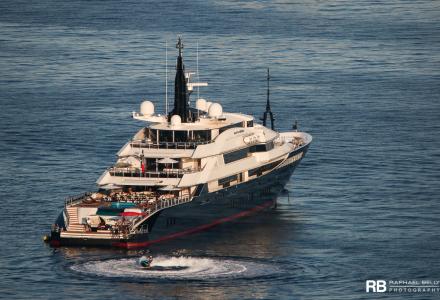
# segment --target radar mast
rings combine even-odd
[[[267,97],[266,110],[264,113],[263,118],[260,119],[263,121],[263,126],[266,126],[267,122],[268,114],[271,122],[271,129],[274,130],[274,122],[275,120],[273,114],[271,110],[269,97],[270,93],[269,84],[270,79],[269,68],[267,70]]]
[[[176,68],[175,85],[174,108],[170,113],[169,118],[170,120],[173,115],[179,115],[183,123],[190,121],[189,118],[190,113],[189,113],[187,85],[185,75],[185,68],[183,63],[182,52],[184,46],[181,38],[179,35],[176,47],[179,51],[178,54]]]

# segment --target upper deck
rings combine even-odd
[[[221,116],[215,117],[211,117],[205,113],[200,115],[194,122],[171,124],[168,122],[153,123],[148,127],[153,130],[173,130],[177,131],[184,130],[196,131],[201,130],[208,130],[219,129],[242,123],[242,125],[236,127],[252,127],[254,118],[251,116],[240,113],[228,113],[224,112]],[[136,119],[143,120],[140,118],[134,118]]]
[[[179,54],[176,67],[174,107],[170,112],[166,104],[165,115],[155,113],[155,107],[152,102],[146,100],[141,103],[139,112],[133,112],[133,118],[140,121],[147,122],[146,126],[140,129],[129,142],[124,145],[118,153],[118,160],[115,165],[107,170],[98,180],[98,185],[113,184],[124,186],[192,186],[214,180],[222,173],[245,172],[249,169],[257,168],[261,165],[285,158],[294,150],[307,142],[301,137],[292,138],[285,134],[281,135],[274,130],[274,119],[270,110],[269,91],[262,125],[256,124],[253,116],[240,113],[224,112],[222,105],[199,98],[195,102],[195,107],[189,107],[189,99],[194,83],[190,83],[190,77],[186,76],[182,58],[182,48],[179,48]],[[266,116],[270,116],[271,124],[270,129],[266,127]]]
[[[218,136],[225,131],[232,128],[249,128],[254,127],[254,117],[239,113],[225,113],[218,117],[213,118],[203,113],[195,122],[173,124],[165,120],[160,123],[153,123],[139,130],[130,141],[119,151],[118,156],[129,156],[138,153],[143,150],[148,150],[149,155],[172,157],[191,156],[193,150],[202,145],[213,143]],[[144,118],[138,113],[134,113],[133,118],[149,122]]]

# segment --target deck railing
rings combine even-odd
[[[297,148],[303,145],[304,143],[303,139],[299,137],[287,136],[281,136],[274,140],[274,143],[277,145],[281,145],[285,143],[292,143],[294,146],[294,148]]]
[[[133,233],[138,231],[137,227],[140,225],[147,219],[153,215],[157,212],[161,210],[182,204],[192,201],[192,196],[191,198],[188,194],[187,196],[177,197],[179,198],[162,199],[156,202],[154,206],[150,207],[147,211],[147,215],[136,218],[132,223],[131,230],[130,232]]]
[[[158,142],[160,143],[154,142],[148,142],[141,140],[137,140],[139,141],[132,141],[130,144],[132,148],[136,148],[157,149],[184,149],[182,150],[190,149],[188,150],[194,149],[199,145],[208,144],[212,142],[213,141],[209,141],[187,142]]]
[[[65,207],[72,205],[76,203],[80,203],[81,202],[86,198],[90,196],[91,196],[92,193],[90,192],[86,192],[77,195],[66,197],[65,202]]]
[[[70,216],[67,210],[67,209],[64,210],[65,218],[65,229],[67,230],[69,226],[70,222]]]
[[[145,214],[136,218],[128,223],[122,223],[117,226],[113,226],[112,231],[111,229],[113,235],[126,235],[130,233],[137,233],[143,229],[136,228],[143,223],[147,219],[159,211],[170,207],[186,203],[192,201],[192,197],[189,195],[183,195],[185,196],[170,198],[162,198],[157,199],[154,203],[149,204]],[[92,195],[91,191],[85,193],[65,198],[65,207],[82,202],[86,198]],[[66,225],[66,229],[69,225],[70,217],[66,208],[64,211],[67,220]],[[141,199],[139,196],[139,198],[135,197],[132,201],[135,201]],[[121,200],[115,198],[111,201],[117,201]],[[146,201],[150,198],[146,197],[143,201]],[[151,198],[150,200],[155,200]]]
[[[187,174],[201,171],[201,169],[187,169],[189,170],[181,169],[171,169],[160,171],[146,171],[142,173],[139,169],[121,168],[116,168],[112,167],[107,169],[111,176],[126,177],[150,178],[179,178],[183,177],[183,175]]]

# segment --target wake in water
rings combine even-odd
[[[134,278],[145,279],[149,278],[195,280],[217,279],[228,278],[250,278],[271,275],[280,272],[277,267],[267,264],[234,259],[187,257],[182,256],[178,257],[162,256],[157,256],[151,264],[151,269],[140,266],[137,258],[117,259],[113,259],[102,261],[93,261],[75,265],[70,268],[74,271],[99,276],[125,278]]]

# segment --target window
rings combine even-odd
[[[272,140],[271,142],[269,142],[265,145],[266,147],[266,151],[269,151],[273,149],[274,148],[274,144]]]
[[[255,175],[260,176],[265,172],[274,168],[283,160],[278,160],[278,161],[264,165],[260,167],[252,169],[248,171],[248,174],[250,177]]]
[[[246,127],[253,127],[253,120],[249,120],[251,121],[247,121],[247,123]]]
[[[224,154],[224,160],[225,164],[227,164],[247,157],[249,153],[260,152],[264,152],[272,150],[274,148],[274,144],[272,140],[271,142],[270,142],[266,144],[261,144],[255,145],[235,151]]]
[[[174,131],[175,141],[176,142],[187,142],[188,140],[188,131]]]
[[[224,154],[224,160],[225,164],[226,164],[242,159],[247,157],[249,152],[249,148],[244,148],[242,149]]]
[[[148,129],[150,128],[146,129],[145,133],[145,137],[147,137],[152,141],[155,143],[156,143],[157,135],[157,130],[155,129]]]
[[[194,140],[194,142],[207,142],[211,141],[211,131],[209,130],[197,130],[193,132]]]
[[[266,145],[264,144],[261,144],[257,145],[251,146],[251,150],[252,154],[254,152],[265,152],[266,150]]]
[[[157,159],[153,158],[147,158],[145,159],[146,165],[146,170],[153,171],[155,171],[157,166],[158,166],[157,161]]]
[[[250,147],[250,151],[251,153],[258,152],[264,152],[272,150],[274,148],[274,144],[273,141],[272,141],[265,144],[258,144]]]
[[[173,140],[173,131],[169,130],[159,130],[159,142],[172,142]]]
[[[234,181],[238,179],[238,176],[236,175],[231,175],[233,176],[229,176],[218,180],[218,185],[220,186],[227,187],[231,185],[229,184],[233,181]]]
[[[243,127],[243,122],[238,123],[229,125],[228,125],[219,129],[219,134],[220,134],[225,131],[231,128],[238,128]]]

